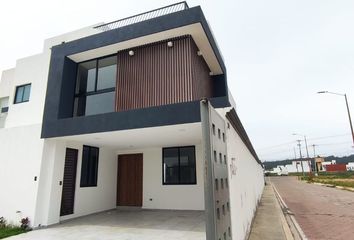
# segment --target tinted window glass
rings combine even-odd
[[[17,90],[16,94],[15,103],[19,103],[23,101],[22,100],[24,89],[23,87],[18,87]]]
[[[81,169],[81,173],[80,186],[83,187],[88,187],[97,186],[98,165],[99,153],[99,149],[95,147],[85,146],[83,146],[82,163]]]
[[[16,87],[16,90],[14,103],[18,103],[25,102],[29,101],[30,96],[31,84],[29,84],[25,85]]]
[[[25,87],[24,85],[23,100],[24,101],[29,101],[31,86],[32,85],[26,85]]]
[[[195,149],[194,147],[177,147],[173,148],[163,148],[163,184],[196,184]]]
[[[98,67],[97,86],[97,90],[100,90],[110,88],[114,88],[116,84],[117,56],[112,56],[114,57],[103,58],[105,59],[100,59],[98,62]]]
[[[107,92],[109,93],[105,93],[92,95],[87,96],[86,99],[85,115],[92,115],[113,112],[115,104],[114,105],[115,99],[115,92]]]
[[[96,71],[96,60],[92,60],[94,61],[85,62],[78,65],[78,75],[76,93],[83,93],[88,92],[95,91]]]
[[[179,168],[178,149],[176,148],[172,148],[168,149],[164,149],[164,154],[163,152],[164,158],[164,182],[167,183],[178,183],[179,177]]]
[[[190,183],[195,182],[196,175],[195,162],[195,156],[194,147],[183,147],[185,148],[180,148],[180,183]]]

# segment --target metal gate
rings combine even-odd
[[[200,105],[201,111],[202,133],[202,141],[204,156],[204,180],[206,227],[206,240],[227,240],[232,239],[230,206],[229,193],[229,185],[227,161],[227,153],[225,120],[219,115],[211,105],[207,99],[201,101]]]

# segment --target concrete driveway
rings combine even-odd
[[[158,210],[113,210],[110,211],[79,218],[72,220],[47,228],[33,231],[23,234],[8,238],[12,240],[94,240],[103,239],[108,240],[112,239],[119,240],[186,240],[205,240],[205,223],[203,211],[180,211]]]

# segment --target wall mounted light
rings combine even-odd
[[[167,44],[168,47],[173,47],[173,42],[172,41],[168,41]]]
[[[134,51],[132,50],[129,51],[129,56],[133,56],[134,55]]]
[[[199,50],[198,52],[197,50],[197,55],[200,56],[202,56],[202,52]]]

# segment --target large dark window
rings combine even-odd
[[[78,64],[78,68],[75,100],[74,107],[74,116],[92,115],[110,112],[113,112],[115,107],[115,90],[116,82],[117,60],[117,56],[112,56],[110,57],[102,58],[89,61]]]
[[[82,162],[81,171],[81,176],[80,187],[88,187],[97,186],[98,165],[99,153],[99,148],[95,147],[87,146],[83,146]]]
[[[196,167],[195,150],[195,146],[190,146],[186,147],[163,148],[163,184],[166,185],[191,184],[196,184]]]
[[[15,104],[24,102],[28,102],[30,97],[31,84],[25,84],[27,85],[17,86],[16,89],[15,98],[14,102]]]

